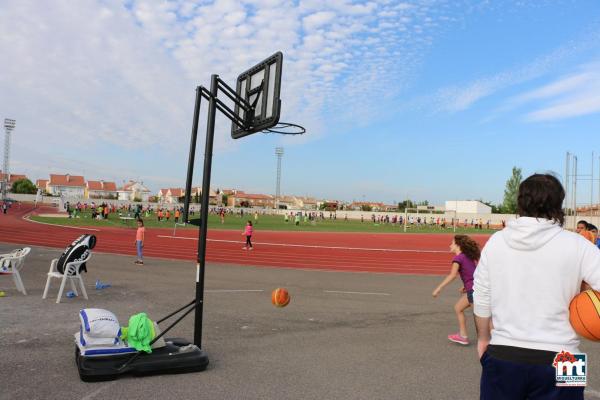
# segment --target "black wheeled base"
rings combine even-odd
[[[137,376],[163,374],[197,372],[205,370],[210,362],[206,353],[185,339],[174,338],[165,340],[167,346],[151,350],[153,353],[142,353],[132,361],[128,363],[136,353],[110,356],[82,356],[76,346],[75,358],[81,380],[85,382],[114,380],[124,375],[133,375]]]

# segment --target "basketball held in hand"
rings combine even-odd
[[[569,309],[570,313],[569,319],[572,326],[579,335],[593,341],[600,341],[600,292],[592,290],[587,290],[580,293],[571,300]]]
[[[287,290],[283,288],[276,288],[272,293],[272,303],[277,307],[284,307],[288,305],[290,301],[290,296]]]

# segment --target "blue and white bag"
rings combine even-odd
[[[86,338],[107,339],[114,339],[120,337],[120,325],[118,320],[114,314],[108,310],[92,308],[80,310],[79,316],[81,323],[81,330]]]

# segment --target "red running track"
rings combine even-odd
[[[366,272],[439,275],[447,273],[452,256],[447,248],[452,238],[452,234],[398,234],[261,231],[259,226],[253,235],[254,251],[242,250],[245,238],[241,236],[241,231],[221,230],[208,230],[207,261],[241,265]],[[128,255],[135,255],[135,229],[104,227],[80,228],[42,224],[25,219],[29,214],[55,212],[54,208],[44,207],[34,210],[31,205],[12,206],[7,216],[0,214],[0,242],[45,246],[63,249],[81,233],[94,233],[98,239],[95,251]],[[173,238],[173,229],[147,228],[144,249],[144,256],[195,261],[196,256],[198,231],[194,229],[179,229]],[[488,235],[476,235],[475,239],[482,245],[487,239]]]

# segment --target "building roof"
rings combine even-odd
[[[27,179],[27,176],[22,174],[9,174],[9,183],[11,183],[11,184],[19,180],[23,179]],[[3,181],[5,177],[5,175],[0,169],[0,181]]]
[[[122,188],[118,189],[118,191],[130,191],[134,190],[142,192],[150,192],[150,190],[143,185],[143,182],[138,182],[131,180],[130,181],[124,184]],[[133,187],[137,185],[138,186],[137,190]]]
[[[191,191],[193,195],[194,194],[197,193],[200,195],[202,194],[202,188],[200,187],[193,187]],[[209,191],[209,197],[215,197],[217,196],[217,192],[215,190],[211,189]],[[222,192],[223,194],[227,194],[223,191]]]
[[[246,199],[261,200],[269,200],[273,199],[273,196],[269,195],[259,194],[239,193],[234,197]]]
[[[50,180],[42,179],[38,179],[36,182],[36,187],[40,188],[41,189],[45,189],[47,184],[49,181]]]
[[[117,190],[116,185],[114,182],[109,182],[101,180],[99,181],[87,181],[87,184],[88,190],[101,191],[109,191],[113,192]]]
[[[85,180],[83,176],[78,176],[67,174],[66,175],[50,174],[50,179],[49,186],[60,186],[81,187],[85,187]]]
[[[171,188],[167,190],[169,191],[171,196],[180,197],[184,195],[184,189],[178,188]]]
[[[300,199],[303,203],[312,204],[316,204],[317,202],[318,201],[314,198],[308,197],[300,197],[302,196],[296,198]]]
[[[292,203],[296,201],[295,197],[291,196],[282,195],[279,199],[280,202],[287,202]]]

